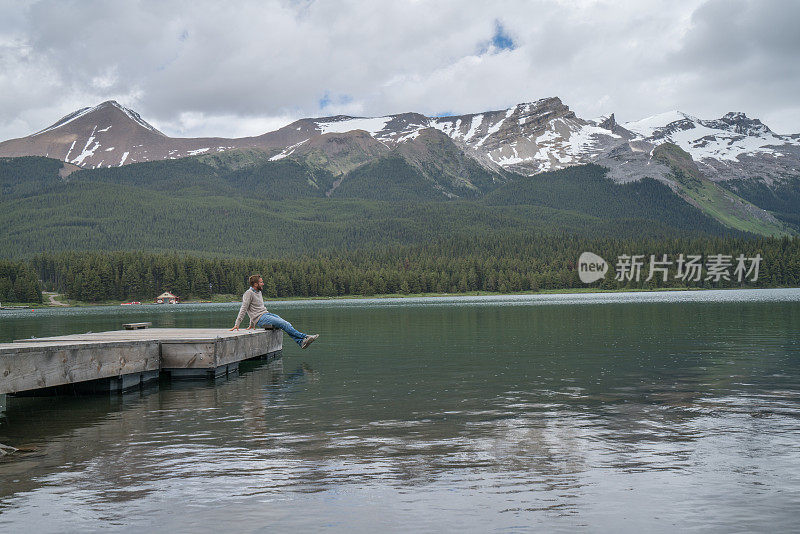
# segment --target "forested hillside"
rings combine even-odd
[[[248,275],[259,272],[265,280],[265,294],[269,297],[368,295],[372,294],[485,291],[506,292],[587,287],[577,278],[576,263],[581,252],[593,250],[612,264],[606,278],[590,286],[605,289],[672,287],[767,287],[800,285],[800,239],[751,238],[616,239],[554,235],[534,238],[478,236],[436,240],[424,245],[373,248],[368,250],[299,254],[280,259],[202,258],[194,256],[132,252],[47,254],[33,257],[32,264],[46,285],[73,298],[87,301],[122,300],[149,300],[166,289],[184,298],[207,298],[212,294],[239,294],[246,289]],[[666,284],[658,277],[646,282],[646,269],[639,280],[615,280],[614,263],[620,254],[666,255],[674,261],[680,254],[700,254],[704,260],[717,254],[763,258],[756,282],[746,277],[740,282],[732,275],[729,280],[680,281],[675,278],[676,266],[672,265]]]
[[[441,237],[568,234],[590,237],[662,237],[686,235],[739,235],[678,198],[663,184],[650,180],[621,185],[604,178],[604,169],[592,164],[510,181],[500,176],[490,192],[471,200],[447,199],[438,185],[420,176],[402,160],[387,158],[378,168],[364,167],[353,172],[327,197],[337,177],[289,160],[224,166],[215,161],[189,158],[131,165],[120,168],[72,172],[65,180],[59,176],[60,163],[44,158],[0,159],[0,224],[5,230],[0,237],[0,257],[29,257],[34,253],[73,250],[133,250],[189,252],[200,255],[274,257],[321,250],[425,243]]]
[[[341,176],[287,159],[271,162],[259,155],[228,155],[137,164],[113,169],[83,170],[61,177],[62,163],[46,158],[0,159],[0,228],[0,256],[26,261],[7,264],[6,275],[0,276],[0,299],[34,301],[37,275],[47,287],[84,301],[146,300],[167,289],[187,299],[242,292],[248,275],[257,270],[264,274],[270,297],[436,292],[513,291],[582,287],[574,270],[578,255],[586,249],[610,259],[619,254],[760,254],[765,262],[756,286],[800,285],[798,238],[768,239],[728,228],[681,199],[662,183],[648,178],[620,185],[606,178],[603,166],[585,165],[528,177],[497,176],[490,179],[471,169],[473,198],[452,198],[442,194],[454,181],[432,182],[404,160],[391,155]],[[653,287],[658,282],[619,282],[609,276],[595,287]],[[688,285],[729,287],[739,284],[735,280],[715,282],[700,281]]]

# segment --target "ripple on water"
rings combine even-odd
[[[170,384],[120,397],[16,399],[0,419],[0,443],[34,444],[35,451],[0,461],[0,530],[49,532],[66,523],[77,530],[146,528],[251,530],[261,524],[275,530],[317,530],[321,524],[337,530],[566,530],[723,530],[792,530],[794,505],[800,498],[800,349],[797,342],[800,290],[754,291],[627,293],[608,295],[552,295],[273,303],[296,324],[318,327],[326,341],[307,351],[287,346],[281,366],[255,365],[220,383]],[[93,329],[139,312],[110,308],[13,313],[24,328]],[[227,326],[236,304],[152,309],[154,324]]]

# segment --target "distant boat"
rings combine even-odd
[[[133,305],[141,305],[141,302],[136,301],[132,301],[132,302],[121,303],[120,305],[124,306]]]

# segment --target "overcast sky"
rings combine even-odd
[[[432,115],[469,113],[502,108],[548,96],[558,96],[581,117],[590,118],[614,112],[620,123],[675,109],[703,118],[715,118],[734,109],[760,119],[778,133],[800,133],[800,0],[710,0],[628,1],[550,0],[464,1],[433,0],[135,1],[0,0],[0,140],[28,135],[73,110],[115,98],[166,133],[177,136],[245,136],[271,131],[297,118],[343,114],[372,116],[411,111]]]

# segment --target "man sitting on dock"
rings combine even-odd
[[[268,312],[264,304],[261,290],[265,287],[261,275],[256,274],[249,277],[250,288],[243,295],[242,304],[234,325],[231,331],[239,330],[239,326],[245,314],[249,315],[250,321],[249,329],[256,327],[265,327],[269,325],[282,329],[303,349],[307,348],[310,344],[318,338],[320,334],[309,335],[299,332],[289,322],[275,314]]]

